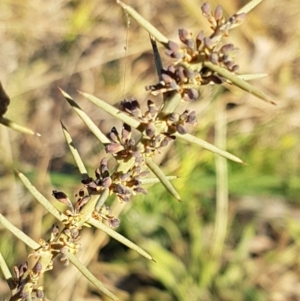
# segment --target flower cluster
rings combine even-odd
[[[226,79],[210,70],[202,64],[206,61],[218,65],[232,72],[237,72],[239,67],[234,61],[232,56],[237,49],[231,43],[223,44],[221,41],[223,37],[227,37],[229,30],[237,26],[246,18],[244,13],[232,15],[227,21],[223,16],[223,10],[221,6],[217,6],[213,14],[209,3],[204,3],[201,8],[203,16],[208,20],[211,25],[213,32],[210,36],[206,36],[202,30],[194,39],[192,33],[185,29],[180,29],[178,34],[183,46],[173,41],[168,42],[166,53],[169,57],[177,59],[177,62],[162,70],[161,80],[158,84],[148,86],[145,88],[155,94],[159,93],[163,93],[167,91],[177,91],[182,95],[182,99],[188,102],[197,100],[199,96],[198,87],[212,83],[215,84],[222,84]]]
[[[194,126],[197,124],[196,113],[197,112],[193,111],[186,110],[181,114],[179,114],[174,112],[168,115],[167,118],[167,124],[169,127],[169,131],[172,132],[177,132],[181,134],[186,134],[187,130],[186,125]]]
[[[40,263],[37,263],[32,270],[29,270],[28,264],[27,260],[26,262],[22,264],[18,267],[14,266],[15,277],[13,278],[15,287],[14,288],[16,295],[18,295],[20,299],[17,300],[27,300],[28,297],[34,292],[38,300],[43,300],[44,298],[44,293],[43,288],[42,286],[38,286],[38,281],[40,277],[41,271],[41,267]]]

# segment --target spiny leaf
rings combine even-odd
[[[0,117],[0,123],[14,130],[24,134],[35,135],[40,137],[42,135],[39,133],[37,133],[30,129],[26,127],[20,125],[11,120],[4,117]]]
[[[165,45],[168,43],[168,38],[166,37],[160,32],[150,23],[145,19],[135,10],[130,6],[118,0],[117,1],[117,2],[128,14],[146,30],[153,36],[154,36],[157,41]]]
[[[152,184],[159,183],[160,181],[160,179],[156,178],[145,178],[138,180],[142,183],[141,184],[145,185],[146,184]],[[169,181],[178,179],[178,176],[166,176],[166,177]]]
[[[105,111],[109,114],[127,124],[134,128],[138,128],[140,126],[140,122],[124,113],[100,99],[90,94],[78,91],[81,94],[87,99]]]
[[[79,106],[73,99],[73,98],[64,91],[61,88],[60,90],[61,92],[65,98],[77,114],[83,121],[91,131],[102,144],[110,143],[110,141],[101,131],[89,117]]]
[[[100,292],[101,292],[105,295],[111,299],[115,301],[116,301],[120,300],[102,284],[84,265],[80,262],[76,256],[70,253],[67,253],[66,255],[71,263],[87,278],[90,282],[98,288]]]
[[[260,74],[241,74],[237,75],[238,77],[239,78],[245,81],[253,80],[263,78],[268,76],[268,74],[262,73]]]
[[[5,279],[9,286],[10,290],[16,289],[15,288],[15,281],[6,263],[6,262],[3,257],[1,251],[0,253],[0,268]],[[1,214],[0,217],[1,219]]]
[[[25,175],[18,171],[16,171],[18,176],[26,187],[41,205],[56,218],[61,221],[67,218],[66,217],[66,216],[60,212],[43,196],[31,183]]]
[[[249,12],[254,8],[260,3],[264,0],[252,0],[239,10],[236,14],[240,14],[243,13],[247,14]]]
[[[40,244],[39,244],[33,240],[23,232],[15,226],[8,221],[1,213],[0,216],[0,224],[1,224],[17,237],[17,238],[21,240],[32,249],[34,250],[39,248],[40,246]]]
[[[81,174],[83,179],[87,178],[88,176],[88,174],[83,162],[77,150],[74,145],[71,137],[69,133],[63,123],[61,122],[63,133],[64,135],[70,150],[77,166]]]
[[[216,72],[227,79],[233,84],[237,86],[247,92],[252,94],[261,99],[271,104],[275,105],[276,103],[267,95],[261,91],[257,88],[244,81],[241,79],[236,75],[230,72],[224,68],[218,66],[210,62],[203,62],[204,66],[205,66],[211,70]]]
[[[110,236],[116,240],[120,242],[128,247],[133,250],[134,250],[141,255],[146,258],[150,260],[155,262],[155,261],[150,254],[149,254],[141,248],[129,240],[101,222],[92,218],[87,221],[93,226],[103,231]]]
[[[157,177],[165,187],[167,190],[169,192],[178,200],[180,201],[181,199],[178,193],[166,176],[164,174],[160,168],[156,165],[152,159],[146,158],[145,160],[148,167]]]
[[[198,145],[202,147],[207,150],[224,157],[235,162],[245,164],[241,159],[233,155],[228,152],[221,149],[201,139],[187,133],[187,134],[182,135],[178,133],[175,134],[175,135],[180,138],[190,142]]]

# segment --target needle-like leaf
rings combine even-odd
[[[245,91],[252,94],[261,99],[271,104],[275,105],[276,103],[267,95],[261,91],[257,88],[244,81],[241,79],[236,75],[223,68],[212,63],[207,61],[206,60],[203,64],[208,68],[216,72],[227,79],[233,84]]]
[[[192,135],[187,133],[187,134],[182,135],[178,133],[175,134],[175,135],[180,138],[192,143],[196,144],[202,147],[207,150],[224,157],[235,162],[245,164],[241,159],[233,155],[228,152],[221,149],[203,140]]]
[[[81,174],[83,179],[87,178],[88,176],[88,174],[83,162],[78,152],[78,151],[73,143],[71,136],[62,122],[61,122],[63,133],[65,137],[67,143],[74,159],[77,166]]]
[[[145,19],[135,10],[130,6],[118,0],[117,1],[117,2],[128,14],[146,30],[153,36],[154,36],[157,41],[161,43],[166,45],[168,42],[168,38],[166,37],[159,31],[150,23]]]
[[[32,130],[28,128],[18,124],[11,120],[4,117],[0,117],[0,123],[14,130],[24,134],[35,135],[39,137],[42,135],[39,133],[37,133]]]
[[[37,249],[41,246],[22,231],[12,224],[1,214],[0,215],[0,224],[1,224],[17,237],[17,238],[21,240],[28,246],[32,249]]]
[[[244,6],[239,10],[238,11],[236,14],[240,14],[243,13],[247,14],[249,12],[264,0],[253,0],[251,1]]]
[[[34,187],[25,175],[18,171],[16,171],[18,176],[26,187],[41,205],[56,218],[61,221],[67,218],[66,217],[63,213],[62,213],[57,210],[38,190]]]
[[[89,117],[79,106],[74,100],[71,96],[61,89],[60,90],[61,92],[65,98],[77,114],[83,121],[91,131],[102,144],[110,143],[110,141],[101,131]]]
[[[76,256],[70,253],[67,253],[66,255],[71,263],[87,278],[90,282],[98,288],[100,292],[101,292],[112,300],[117,301],[119,300],[116,296],[103,285],[84,265],[80,262]]]
[[[134,128],[138,128],[140,126],[140,122],[137,120],[129,116],[126,113],[122,112],[119,110],[100,99],[90,94],[78,91],[81,94],[87,99],[105,111],[109,114],[127,124]]]
[[[125,245],[131,249],[134,250],[141,255],[146,258],[150,260],[155,262],[155,261],[150,254],[149,254],[141,248],[126,238],[103,223],[99,221],[94,219],[95,218],[90,218],[88,222],[89,223],[93,226],[103,231],[111,237]]]
[[[168,192],[170,192],[176,199],[180,201],[181,200],[180,196],[169,180],[164,174],[162,170],[156,165],[152,159],[146,158],[146,163],[148,167],[157,177],[163,185],[164,185]]]

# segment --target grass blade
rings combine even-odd
[[[116,296],[103,285],[87,268],[80,262],[76,256],[70,253],[66,253],[67,256],[70,262],[96,287],[98,288],[100,292],[101,292],[112,300],[117,301],[119,300]]]
[[[149,254],[141,248],[120,234],[112,229],[101,222],[92,218],[90,219],[89,219],[88,223],[97,228],[101,230],[111,237],[120,242],[131,249],[134,250],[141,255],[147,259],[155,262],[155,261],[150,254]]]
[[[67,143],[74,159],[77,166],[81,174],[83,179],[87,178],[88,176],[88,174],[83,162],[77,150],[74,145],[71,137],[69,133],[63,123],[61,122],[63,133],[65,137]]]
[[[1,224],[17,237],[17,238],[21,240],[28,246],[32,249],[35,250],[39,248],[40,246],[40,244],[39,244],[33,240],[22,231],[12,224],[1,214],[0,215],[0,224]]]
[[[245,91],[252,94],[261,99],[271,104],[276,105],[276,103],[267,95],[261,91],[257,88],[244,81],[241,79],[236,75],[225,69],[210,62],[205,61],[207,62],[202,63],[208,68],[229,80],[231,83]]]
[[[187,141],[198,145],[209,151],[210,151],[223,157],[238,163],[245,164],[241,159],[233,155],[228,152],[221,149],[203,140],[192,135],[187,133],[187,134],[182,135],[178,133],[175,133],[176,136]]]
[[[110,141],[101,131],[89,117],[80,107],[73,99],[73,98],[64,91],[61,88],[60,90],[61,92],[65,98],[77,114],[83,121],[91,131],[102,144],[110,143]]]
[[[241,74],[237,75],[238,77],[239,78],[245,81],[253,80],[263,78],[269,76],[268,74],[262,73],[260,74]]]
[[[142,183],[141,184],[145,185],[146,184],[153,184],[161,182],[160,179],[156,178],[146,178],[138,180]],[[178,176],[166,176],[166,177],[169,181],[173,180],[178,179]]]
[[[31,193],[42,206],[56,218],[60,221],[66,219],[66,216],[62,213],[57,210],[38,190],[34,187],[25,175],[18,171],[17,172],[16,170],[17,174],[25,186]]]
[[[253,0],[251,1],[241,8],[236,14],[240,14],[243,13],[247,14],[249,12],[264,0]]]
[[[138,23],[153,36],[154,36],[157,41],[165,45],[168,43],[168,38],[166,37],[159,31],[150,23],[145,19],[135,10],[130,6],[118,0],[117,1],[117,3]]]
[[[178,193],[166,176],[164,174],[160,168],[154,162],[154,161],[148,158],[146,158],[146,163],[148,167],[157,177],[163,185],[164,185],[168,192],[170,192],[176,199],[180,201],[181,199]]]
[[[90,94],[82,92],[78,92],[85,97],[87,99],[102,109],[109,114],[127,124],[134,128],[138,128],[140,126],[140,122],[133,118],[129,116],[125,113],[119,110],[100,99]]]
[[[20,125],[11,120],[4,117],[0,117],[0,123],[14,130],[24,134],[32,135],[41,136],[41,134],[37,133],[30,129],[26,127]]]

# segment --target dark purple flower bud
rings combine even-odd
[[[53,190],[52,193],[53,196],[60,202],[64,204],[70,208],[73,208],[73,206],[71,202],[65,193],[60,191]]]
[[[129,146],[134,146],[136,144],[135,139],[131,138],[131,140],[130,138],[127,144]]]
[[[131,135],[131,127],[128,125],[124,123],[122,129],[122,137],[123,141],[125,141],[129,139]]]
[[[210,60],[213,64],[217,64],[219,59],[218,53],[214,52],[213,51],[210,55]]]
[[[44,291],[43,290],[38,288],[36,291],[36,297],[39,299],[44,299]]]
[[[185,29],[179,29],[178,32],[179,38],[184,44],[189,36],[189,32]]]
[[[195,44],[194,40],[192,39],[187,39],[185,45],[186,43],[187,47],[193,50],[194,50]]]
[[[120,184],[116,184],[115,187],[115,191],[117,194],[124,195],[130,195],[131,193],[131,191],[126,187]]]
[[[140,173],[139,172],[139,176],[142,178],[145,178],[146,177],[150,174],[149,171],[144,171]]]
[[[209,3],[207,2],[205,2],[201,7],[202,12],[203,16],[208,17],[211,15],[211,7]]]
[[[52,234],[53,232],[54,236],[58,236],[56,235],[58,234],[60,230],[58,225],[56,224],[55,223],[52,227],[51,232]]]
[[[42,268],[43,268],[41,263],[39,260],[34,266],[32,270],[33,270],[34,273],[41,273],[42,272]]]
[[[125,149],[124,148],[121,144],[116,143],[112,143],[105,146],[105,151],[108,153],[116,154],[117,153]]]
[[[73,239],[77,238],[79,235],[79,230],[76,228],[72,228],[71,230],[70,228],[71,235]]]
[[[180,50],[180,48],[178,44],[176,42],[172,41],[168,41],[167,47],[174,52]]]
[[[169,143],[169,139],[168,138],[164,138],[161,143],[160,146],[161,147],[166,147]]]
[[[204,43],[205,47],[210,48],[211,48],[212,44],[213,46],[213,42],[210,38],[206,37],[204,39]]]
[[[176,127],[177,132],[183,135],[186,134],[187,131],[186,130],[184,126],[185,125],[179,124],[177,124]]]
[[[120,223],[119,219],[114,217],[114,218],[109,219],[109,225],[113,228],[117,228],[118,227]]]
[[[233,44],[226,44],[222,46],[220,50],[220,53],[224,54],[224,55],[229,53],[229,52],[233,50],[234,46]]]
[[[114,132],[110,132],[109,134],[108,132],[108,138],[115,143],[118,143],[119,141],[118,135]]]
[[[75,207],[77,212],[80,212],[82,208],[90,199],[90,198],[91,197],[87,196],[85,197],[84,197],[78,200],[76,203]]]
[[[28,263],[26,260],[26,262],[19,266],[20,267],[15,269],[18,270],[19,277],[16,278],[22,277],[22,276],[28,269]]]
[[[84,190],[82,189],[80,189],[79,193],[79,197],[83,197],[84,195]]]
[[[167,69],[167,71],[171,73],[175,73],[176,69],[174,65],[169,65]]]
[[[102,183],[101,183],[103,187],[108,188],[110,187],[112,183],[112,179],[109,177],[105,177],[102,181]]]
[[[232,72],[237,72],[239,69],[239,65],[234,65],[231,69]]]
[[[188,124],[195,125],[197,124],[196,113],[195,111],[192,111],[188,116],[186,121]]]
[[[184,57],[184,54],[180,52],[173,52],[171,56],[171,57],[176,59],[180,59]]]
[[[178,88],[178,87],[175,81],[173,81],[172,83],[171,81],[170,88],[172,90],[177,90]]]
[[[164,73],[162,73],[161,77],[164,83],[168,84],[172,82],[173,80],[168,74]]]
[[[128,196],[122,195],[117,196],[119,197],[119,199],[123,201],[128,203],[130,201],[130,197]]]
[[[145,188],[140,187],[136,187],[135,190],[137,193],[141,193],[145,195],[148,193],[147,190],[143,189]]]
[[[196,40],[196,44],[198,50],[199,48],[203,42],[204,38],[204,31],[201,30],[199,34],[197,35]]]
[[[232,24],[238,25],[242,23],[245,19],[246,18],[246,14],[244,13],[240,13],[242,14],[238,14],[231,16],[233,17],[230,17],[228,21]]]
[[[150,100],[147,101],[148,110],[152,117],[154,117],[157,112],[157,109],[155,103]]]
[[[214,16],[217,21],[220,20],[223,16],[223,10],[221,5],[218,5],[215,10],[214,15]]]
[[[151,138],[155,135],[155,133],[156,129],[154,124],[153,123],[149,123],[148,125],[147,123],[146,129],[145,131],[147,136]]]
[[[194,80],[195,76],[195,72],[189,69],[185,69],[185,73],[187,78],[190,80]]]
[[[228,70],[231,70],[234,65],[234,62],[232,61],[226,61],[225,64]]]
[[[185,83],[187,80],[185,73],[185,69],[181,66],[179,66],[179,68],[177,70],[176,74],[178,77],[181,83]]]
[[[123,181],[128,181],[130,178],[130,173],[126,172],[128,173],[122,173],[119,177],[120,180]]]
[[[185,121],[187,118],[189,114],[189,112],[190,111],[186,110],[180,115],[180,119],[181,121]]]
[[[100,163],[100,173],[102,174],[107,171],[108,171],[107,163],[107,159],[105,157],[103,158],[102,159]]]
[[[199,98],[199,94],[198,90],[191,88],[193,89],[189,89],[188,91],[188,95],[191,101],[194,101],[198,99]]]
[[[168,116],[168,121],[172,123],[177,122],[179,119],[179,114],[174,112],[172,114],[171,112]]]
[[[165,54],[170,57],[172,57],[172,56],[174,52],[171,50],[167,49],[166,51],[165,49]]]

